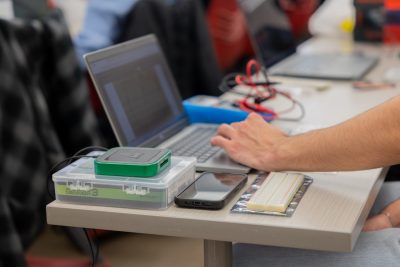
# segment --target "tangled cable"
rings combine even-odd
[[[240,73],[230,73],[223,78],[219,88],[223,92],[230,92],[244,96],[243,98],[236,101],[232,105],[246,112],[256,112],[262,116],[266,121],[277,120],[296,121],[301,120],[305,114],[304,106],[298,101],[292,98],[290,94],[277,89],[274,85],[279,83],[269,81],[265,68],[260,65],[256,60],[252,59],[246,64],[246,74],[244,75]],[[266,101],[274,99],[278,95],[282,96],[289,100],[293,104],[288,108],[280,111],[276,111],[263,105]],[[287,118],[280,116],[295,109],[297,105],[299,108],[301,113],[298,117],[292,118]],[[238,85],[247,87],[250,89],[248,93],[243,93],[233,89]]]

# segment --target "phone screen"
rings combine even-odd
[[[247,176],[239,174],[225,174],[203,173],[200,177],[180,194],[180,195],[176,197],[176,203],[181,206],[191,207],[214,208],[222,208],[224,202],[229,196],[233,192],[239,189],[244,185],[247,180]]]

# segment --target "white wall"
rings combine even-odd
[[[72,36],[76,36],[76,34],[80,31],[83,21],[86,9],[87,4],[87,0],[56,0],[57,5],[63,10]]]
[[[345,21],[350,21],[354,24],[355,12],[353,4],[353,0],[327,0],[315,13],[311,18],[309,24],[309,28],[310,32],[314,35],[320,35],[332,37],[337,37],[349,34],[349,32],[345,33],[340,25]]]

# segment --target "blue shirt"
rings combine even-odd
[[[83,68],[86,68],[83,59],[83,55],[89,52],[97,50],[114,44],[120,33],[121,29],[122,21],[131,10],[138,0],[119,0],[115,1],[105,0],[89,0],[83,25],[81,31],[77,36],[74,41],[80,63]]]

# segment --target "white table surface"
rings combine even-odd
[[[70,204],[54,201],[47,206],[47,220],[49,224],[152,234],[205,239],[205,266],[230,266],[230,242],[238,242],[332,251],[351,251],[355,244],[363,224],[378,193],[386,173],[385,169],[364,170],[366,171],[309,174],[314,180],[291,218],[286,217],[240,214],[232,214],[230,210],[240,194],[223,209],[218,211],[197,210],[177,208],[173,205],[166,210],[158,211]],[[349,82],[331,82],[327,90],[316,90],[313,86],[317,81],[282,78],[278,80],[287,82],[281,85],[305,106],[307,116],[300,122],[273,122],[287,129],[302,126],[329,126],[340,122],[383,102],[388,99],[399,94],[399,86],[393,89],[371,90],[354,90]],[[375,53],[381,57],[379,65],[366,77],[371,80],[380,81],[387,70],[398,65],[398,49],[393,47],[379,48],[375,46],[359,45],[360,49],[368,53]],[[316,45],[317,49],[322,43],[315,42],[309,46]],[[254,179],[255,174],[251,174],[248,184]],[[278,98],[276,105],[283,105]]]

